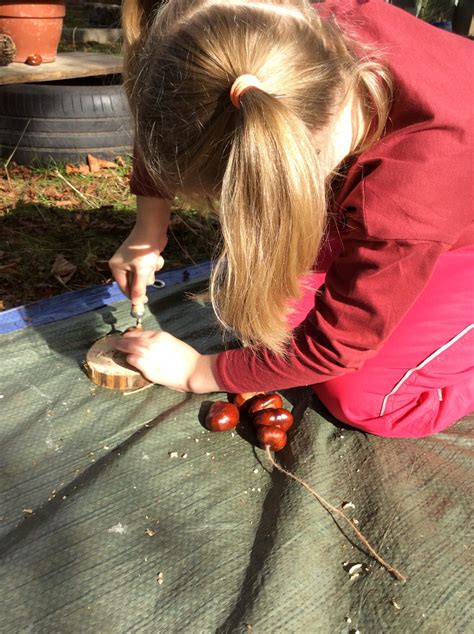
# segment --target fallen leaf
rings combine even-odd
[[[83,165],[85,164],[78,165],[66,164],[65,169],[66,173],[69,174],[89,174],[91,171],[88,165]]]
[[[65,200],[61,200],[55,201],[54,205],[57,207],[64,207],[74,205],[78,204],[77,203],[71,199],[67,199]]]
[[[22,176],[26,177],[31,175],[31,169],[26,166],[20,165],[16,165],[13,161],[10,165],[10,175],[13,176]]]
[[[43,195],[49,198],[52,198],[60,200],[64,197],[64,194],[58,191],[56,187],[50,186],[49,187],[45,187],[42,192]]]
[[[53,264],[51,271],[52,274],[60,278],[65,283],[69,281],[77,270],[77,266],[68,261],[62,254],[58,254]]]
[[[87,160],[91,173],[95,173],[100,171],[101,167],[99,160],[97,158],[90,154],[87,155]]]
[[[98,162],[100,167],[104,169],[115,169],[119,166],[114,162],[103,159],[99,159]]]

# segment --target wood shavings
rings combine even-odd
[[[23,513],[29,514],[33,514],[33,509],[28,508],[24,508],[23,511]]]
[[[401,606],[393,599],[391,599],[391,602],[394,607],[398,610],[402,609],[401,608]]]
[[[154,384],[151,383],[149,384],[133,390],[125,392],[122,392],[123,396],[128,396],[145,390],[153,386]]]
[[[178,458],[178,452],[176,451],[167,452],[170,459],[177,458]]]
[[[344,501],[343,503],[342,501],[341,508],[344,509],[350,508],[354,509],[355,507],[355,505],[350,501]]]
[[[348,570],[349,575],[352,575],[359,572],[362,568],[362,564],[361,563],[357,563],[357,564],[352,565]]]
[[[162,585],[164,581],[164,577],[163,572],[159,572],[157,576],[157,581],[159,585]]]
[[[184,452],[186,453],[181,454],[181,458],[186,459],[188,457],[188,453]]]
[[[255,468],[253,471],[254,474],[258,474],[259,470],[258,468]]]
[[[150,537],[152,537],[158,532],[152,529],[148,528],[145,530],[145,534],[149,536]]]
[[[119,522],[119,523],[112,527],[108,529],[107,533],[123,535],[127,533],[128,532],[128,528],[126,526]]]
[[[362,563],[344,562],[343,565],[344,570],[348,573],[351,581],[361,576],[364,576],[370,573],[370,567],[367,565]]]

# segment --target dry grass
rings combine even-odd
[[[129,194],[130,161],[118,160],[115,168],[102,169],[95,173],[70,173],[64,165],[46,169],[35,169],[11,164],[0,169],[0,310],[7,309],[64,292],[111,281],[107,261],[131,230],[134,223],[134,197]],[[204,212],[184,205],[176,198],[169,233],[169,243],[164,254],[167,268],[187,265],[211,258],[219,232],[216,220]],[[72,276],[59,274],[53,267],[58,255],[62,255],[71,266]]]

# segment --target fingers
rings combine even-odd
[[[146,377],[144,378],[148,378],[144,371],[145,367],[144,369],[145,364],[143,362],[143,358],[139,355],[128,354],[126,358],[127,363],[136,368]]]
[[[109,262],[110,267],[114,278],[116,282],[124,294],[128,296],[130,295],[130,289],[129,287],[127,271],[113,267]]]
[[[136,338],[149,339],[155,337],[157,333],[154,331],[132,330],[131,330],[124,333],[121,340],[126,339],[138,339]]]
[[[148,279],[148,272],[138,269],[134,272],[130,270],[128,277],[129,277],[130,291],[130,298],[133,304],[144,304],[148,302],[148,299],[146,293],[147,277]]]
[[[132,354],[141,355],[147,351],[146,345],[140,342],[139,340],[127,338],[128,339],[122,338],[123,339],[116,343],[116,348],[121,351],[127,354]]]

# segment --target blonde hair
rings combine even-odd
[[[323,20],[306,0],[252,0],[170,0],[162,4],[154,0],[124,0],[124,23],[126,62],[126,86],[135,123],[136,143],[146,168],[160,192],[176,193],[192,199],[211,199],[217,201],[224,243],[210,280],[210,295],[218,320],[250,346],[263,345],[278,354],[284,353],[291,334],[286,323],[290,301],[299,297],[301,276],[313,266],[326,226],[328,176],[326,148],[315,149],[315,134],[327,130],[350,91],[355,90],[366,121],[364,140],[353,152],[364,150],[382,135],[389,109],[390,81],[386,68],[369,57],[366,50],[344,34],[332,20]],[[240,110],[233,107],[228,93],[236,77],[248,73],[258,76],[263,88],[250,90],[242,96]]]

